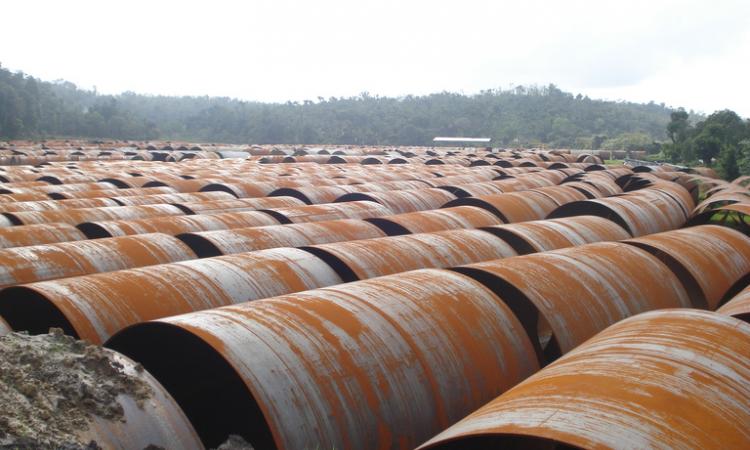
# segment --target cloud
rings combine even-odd
[[[522,2],[466,0],[462,1],[368,1],[320,0],[315,2],[286,0],[242,2],[216,1],[134,1],[123,3],[84,1],[27,1],[4,5],[4,25],[0,30],[0,63],[48,79],[63,78],[105,92],[133,91],[157,94],[220,95],[267,101],[297,100],[358,94],[363,91],[384,95],[422,94],[443,90],[471,92],[513,84],[554,83],[568,89],[615,98],[648,99],[706,109],[750,103],[743,95],[745,82],[733,74],[713,72],[710,68],[747,69],[738,59],[748,60],[744,38],[750,15],[750,3],[739,1],[634,0],[627,2],[573,0],[564,2],[533,0]]]

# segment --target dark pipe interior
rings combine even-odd
[[[750,273],[747,273],[738,280],[730,287],[722,298],[718,306],[718,308],[722,306],[733,298],[737,295],[743,290],[750,285]]]
[[[438,186],[438,189],[441,189],[446,191],[454,195],[459,198],[462,198],[471,197],[470,193],[458,187],[454,186]]]
[[[429,450],[494,450],[498,449],[509,450],[574,450],[580,448],[578,447],[538,437],[513,435],[509,434],[490,434],[471,437],[461,438],[449,441],[439,445],[429,447]]]
[[[538,331],[540,312],[534,304],[524,293],[507,281],[486,271],[469,267],[456,267],[451,270],[470,277],[479,282],[496,294],[510,309],[523,326],[534,348],[539,363],[542,367],[558,358],[561,354],[554,334],[546,347],[542,348]]]
[[[573,188],[577,190],[583,194],[589,199],[592,199],[597,197],[589,191],[578,186],[572,186]]]
[[[21,219],[20,219],[13,213],[3,213],[3,217],[4,216],[14,225],[24,225]]]
[[[650,253],[661,261],[675,274],[687,293],[692,306],[699,309],[708,309],[708,303],[703,291],[697,281],[685,266],[680,263],[677,259],[655,247],[644,243],[632,241],[621,241],[637,247]]]
[[[387,219],[383,218],[368,218],[364,220],[376,226],[381,230],[388,236],[394,236],[410,234],[412,233],[409,230],[403,226],[397,223]]]
[[[368,195],[361,193],[348,193],[341,196],[335,200],[335,203],[343,202],[360,201],[370,201],[382,204],[380,201]]]
[[[212,257],[217,256],[222,256],[224,253],[209,240],[202,236],[191,233],[185,233],[174,236],[184,243],[200,258]]]
[[[665,195],[675,202],[683,213],[684,217],[688,218],[692,215],[692,211],[688,211],[683,203],[681,198],[678,197],[670,191],[658,189],[653,189]]]
[[[106,182],[110,183],[114,185],[118,188],[123,189],[131,188],[132,187],[120,179],[112,178],[105,178],[97,181],[102,182]]]
[[[112,234],[99,224],[92,222],[85,222],[77,225],[76,224],[76,228],[82,232],[88,239],[96,239],[103,238],[114,237]]]
[[[64,194],[56,192],[52,192],[47,194],[48,197],[54,200],[63,200],[68,198],[64,195]]]
[[[448,202],[440,208],[448,208],[458,206],[473,206],[481,208],[488,211],[492,213],[499,218],[502,222],[507,223],[509,222],[507,218],[496,208],[489,203],[485,201],[478,198],[470,197],[460,198]]]
[[[31,334],[43,334],[48,332],[50,328],[61,328],[65,334],[78,338],[78,335],[69,321],[57,307],[43,295],[35,290],[24,286],[15,286],[0,290],[0,314],[14,331],[27,331]]]
[[[517,234],[507,229],[500,227],[484,227],[480,230],[491,233],[504,241],[508,244],[520,255],[529,254],[539,252],[530,243]]]
[[[181,210],[181,211],[187,215],[194,215],[197,213],[196,212],[183,204],[179,203],[169,203],[169,205],[174,206]]]
[[[43,176],[38,178],[34,181],[41,181],[49,183],[55,185],[60,185],[64,183],[59,179],[55,177],[51,176]]]
[[[545,219],[552,219],[585,215],[591,215],[601,217],[609,220],[621,226],[632,236],[634,236],[633,232],[625,220],[617,213],[608,207],[595,201],[583,200],[565,204],[552,211]]]
[[[268,196],[271,197],[285,196],[292,197],[298,199],[304,203],[308,205],[314,204],[306,195],[295,189],[291,188],[279,188],[269,193]]]
[[[344,282],[350,282],[357,281],[360,279],[351,268],[347,266],[345,262],[333,254],[325,250],[311,246],[305,246],[301,247],[297,247],[301,250],[307,251],[322,260],[334,270]]]
[[[170,324],[155,322],[145,322],[125,329],[113,336],[104,346],[120,352],[138,362],[159,381],[177,402],[193,425],[207,449],[218,447],[231,434],[240,435],[258,450],[276,448],[270,429],[259,406],[240,376],[221,354],[199,337],[183,329]]]
[[[269,215],[276,220],[281,224],[290,224],[294,223],[294,222],[284,215],[274,210],[270,209],[260,209],[262,210],[257,210],[257,212],[265,213],[265,214]]]
[[[169,185],[168,184],[161,181],[153,180],[155,181],[150,181],[142,185],[144,186],[141,186],[145,188],[150,187],[169,187]]]
[[[200,189],[200,192],[209,192],[214,191],[225,192],[229,193],[238,199],[239,197],[236,192],[229,187],[225,185],[218,183],[213,183],[205,186]]]

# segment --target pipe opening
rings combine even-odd
[[[84,222],[75,226],[80,231],[89,239],[96,239],[114,237],[110,232],[100,225],[96,223],[90,222]]]
[[[308,205],[314,204],[306,195],[301,192],[295,189],[289,188],[279,188],[269,193],[267,197],[273,197],[286,196],[295,198],[299,200]]]
[[[750,286],[750,272],[743,276],[732,285],[727,291],[718,304],[717,308],[722,306],[729,301],[739,294],[741,291]]]
[[[7,213],[3,213],[3,217],[4,216],[14,225],[24,225],[22,220],[19,219],[15,214],[5,212]]]
[[[436,188],[444,190],[454,195],[459,198],[464,198],[473,196],[468,192],[466,191],[465,190],[455,186],[439,186]]]
[[[576,201],[562,205],[557,208],[548,215],[545,219],[553,219],[586,215],[591,215],[601,217],[611,221],[617,224],[627,231],[631,236],[635,236],[632,229],[624,219],[612,209],[602,204],[595,201],[581,200],[583,201]]]
[[[580,192],[588,198],[586,199],[593,199],[597,197],[589,191],[578,186],[572,186],[573,188]]]
[[[459,198],[448,202],[440,208],[449,208],[457,206],[474,206],[488,211],[492,213],[500,219],[504,223],[509,223],[509,221],[500,210],[495,207],[489,203],[483,200],[473,197],[468,197],[464,198]]]
[[[356,201],[370,201],[385,205],[377,199],[363,193],[348,193],[338,197],[335,201],[335,203],[347,202]]]
[[[197,213],[193,210],[183,204],[179,203],[169,203],[169,205],[176,207],[186,215],[196,215]]]
[[[112,184],[118,188],[122,189],[126,189],[131,188],[131,186],[122,180],[115,178],[105,178],[97,181],[100,182],[104,183],[104,182]]]
[[[535,304],[526,297],[524,293],[510,283],[497,276],[483,270],[469,267],[457,267],[449,269],[470,277],[482,284],[493,292],[508,306],[524,328],[534,348],[540,367],[542,367],[558,358],[561,354],[558,344],[554,335],[546,336],[540,333],[540,328],[544,328],[543,324],[546,323]]]
[[[51,176],[43,176],[38,178],[34,181],[41,181],[46,182],[50,184],[56,185],[60,185],[64,183],[59,179],[55,177]]]
[[[506,434],[488,434],[454,439],[441,444],[428,448],[431,450],[492,450],[496,449],[519,450],[575,450],[580,448],[578,447],[548,439],[537,437]]]
[[[200,258],[222,256],[223,252],[209,240],[202,236],[191,233],[183,233],[175,236],[178,239],[184,243]]]
[[[294,222],[284,215],[274,210],[270,209],[262,209],[260,210],[256,210],[256,211],[267,214],[276,220],[281,224],[293,224]]]
[[[397,223],[387,219],[383,218],[367,218],[363,220],[372,224],[376,226],[388,236],[397,236],[401,235],[412,234],[410,230],[403,226]]]
[[[169,185],[168,184],[161,181],[155,180],[146,183],[142,185],[143,188],[154,187],[169,187]]]
[[[228,186],[218,183],[213,183],[205,186],[200,189],[199,192],[210,192],[215,191],[220,192],[224,192],[228,193],[232,195],[236,198],[240,198],[240,196],[232,189]]]
[[[169,324],[157,322],[146,322],[126,328],[112,337],[104,346],[122,353],[139,363],[161,383],[177,402],[193,425],[206,448],[216,448],[232,434],[240,435],[257,449],[276,449],[270,428],[259,406],[240,376],[225,358],[204,340],[182,328]]]
[[[80,338],[70,322],[65,316],[52,302],[39,292],[31,288],[23,286],[14,286],[0,290],[0,314],[14,331],[27,331],[31,334],[43,334],[48,332],[50,328],[61,328],[65,334],[78,338]]]
[[[703,291],[698,282],[684,265],[681,264],[678,260],[667,253],[657,248],[645,243],[630,241],[621,241],[639,248],[649,253],[654,256],[662,262],[675,274],[687,293],[692,306],[699,309],[708,309],[708,301]]]
[[[346,283],[361,280],[352,269],[342,260],[333,254],[325,250],[316,247],[308,246],[297,247],[298,249],[308,252],[322,260],[333,269],[342,280]]]
[[[507,229],[500,227],[483,227],[479,229],[488,232],[503,240],[508,244],[520,255],[536,253],[539,251],[519,235]]]
[[[58,192],[57,192],[52,192],[47,194],[48,197],[54,200],[63,200],[68,198],[63,194]]]

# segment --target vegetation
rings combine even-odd
[[[701,163],[709,167],[716,166],[724,178],[733,179],[740,175],[750,175],[750,120],[743,121],[735,112],[728,110],[718,111],[693,125],[690,121],[687,113],[683,109],[671,113],[671,119],[667,127],[667,132],[671,142],[663,146],[663,155],[673,162],[691,165]]]
[[[44,82],[21,73],[13,73],[0,67],[0,136],[7,139],[56,137],[60,136],[149,140],[162,139],[240,143],[374,144],[430,145],[433,137],[439,135],[466,135],[491,137],[496,145],[513,146],[532,146],[544,144],[559,147],[659,150],[653,143],[665,139],[664,131],[672,111],[663,105],[603,101],[564,92],[553,85],[490,90],[471,96],[446,92],[428,95],[393,98],[374,96],[364,93],[356,97],[322,99],[297,103],[272,104],[242,101],[226,98],[145,96],[132,93],[111,96],[80,89],[68,82]]]

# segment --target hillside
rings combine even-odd
[[[297,103],[272,104],[237,100],[228,98],[151,96],[128,93],[112,96],[81,89],[66,81],[48,82],[0,68],[0,137],[10,139],[70,136],[74,137],[134,139],[174,139],[239,143],[375,144],[427,145],[435,135],[478,135],[491,137],[496,145],[515,146],[546,144],[553,146],[591,148],[622,147],[634,141],[640,146],[666,139],[665,130],[671,110],[662,104],[644,104],[596,100],[562,91],[553,85],[490,90],[473,95],[444,92],[429,95],[394,98],[374,96],[364,93],[356,97],[322,99]]]

